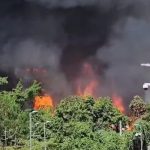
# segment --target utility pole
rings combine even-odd
[[[44,144],[45,142],[44,150],[48,149],[47,148],[46,143],[46,124],[49,123],[50,123],[50,121],[46,121],[45,123],[44,121],[44,128],[43,126],[44,130]]]
[[[29,115],[29,120],[30,118],[29,122],[30,134],[30,150],[32,150],[32,117],[30,112]]]
[[[5,143],[4,141],[4,147],[7,147],[7,131],[5,127],[4,135],[4,139]]]
[[[30,136],[30,140],[29,138],[30,144],[29,143],[30,146],[30,150],[32,150],[32,115],[33,113],[37,113],[37,111],[33,111],[29,113],[29,122]]]
[[[146,103],[150,103],[149,99],[150,95],[149,90],[148,90],[150,86],[150,83],[144,83],[143,86],[144,91],[145,90],[144,94],[145,92],[144,97],[146,98],[144,98]],[[150,67],[150,63],[142,63],[141,66],[144,67]]]
[[[149,86],[150,88],[150,83],[144,83],[143,85],[143,89],[146,90],[148,90]],[[143,136],[145,135],[141,134],[141,150],[143,149],[143,139],[144,137]],[[141,66],[144,67],[150,67],[150,63],[142,63]],[[148,102],[149,104],[149,100],[147,100],[147,94],[145,94],[145,102]],[[150,145],[148,145],[147,149],[150,150]],[[140,129],[142,132],[142,128],[140,125]],[[149,97],[149,93],[148,96]],[[148,99],[149,99],[150,98],[148,98]]]
[[[122,134],[122,121],[120,119],[119,124],[119,131],[121,137]]]

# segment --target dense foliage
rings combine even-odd
[[[32,115],[32,145],[34,150],[39,150],[43,149],[46,144],[47,150],[134,150],[134,149],[138,150],[139,142],[135,145],[134,141],[137,141],[139,137],[135,137],[136,133],[142,133],[143,137],[143,142],[146,146],[150,141],[150,136],[149,132],[150,128],[150,107],[144,103],[144,102],[141,98],[136,96],[133,100],[130,105],[131,114],[137,118],[133,120],[123,114],[113,105],[112,100],[108,97],[102,97],[95,99],[92,97],[69,96],[61,100],[58,106],[54,109],[49,108],[49,109],[40,110],[36,113]],[[29,150],[29,114],[31,110],[29,106],[26,106],[26,102],[31,101],[38,93],[41,88],[39,83],[35,82],[27,88],[24,87],[20,80],[16,87],[10,91],[0,91],[0,137],[2,146],[10,146],[12,149],[16,147],[22,150]],[[128,131],[127,128],[128,124],[133,123],[137,125],[132,131]],[[0,85],[7,84],[7,78],[0,78]],[[121,120],[123,130],[123,135],[120,135],[119,130],[119,124]],[[46,133],[44,142],[44,126]]]
[[[135,96],[133,100],[131,102],[129,106],[130,110],[131,110],[131,114],[136,117],[139,117],[143,115],[144,113],[145,115],[146,109],[146,105],[141,97],[137,96]]]
[[[1,91],[0,94],[0,135],[1,141],[5,142],[6,145],[6,135],[7,137],[7,141],[11,140],[17,137],[21,137],[28,134],[28,123],[27,125],[28,119],[28,114],[27,110],[23,110],[23,108],[25,104],[26,101],[33,99],[34,96],[37,95],[38,91],[41,89],[40,84],[35,81],[33,83],[30,87],[26,88],[24,88],[20,80],[15,88],[11,90],[13,91]],[[0,78],[0,83],[3,84],[7,84],[7,78]]]

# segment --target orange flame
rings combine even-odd
[[[48,95],[43,95],[45,96],[37,96],[35,97],[34,108],[36,110],[49,108],[53,108],[53,101],[52,97]]]
[[[123,99],[121,97],[114,93],[112,96],[113,103],[114,105],[120,112],[125,113],[125,107],[124,109]]]
[[[78,87],[77,94],[81,96],[90,96],[88,95],[93,96],[94,94],[94,89],[96,88],[96,84],[98,84],[94,81],[92,81],[88,83],[84,89],[81,88],[81,86]]]
[[[96,80],[96,76],[92,67],[89,63],[84,63],[83,66],[82,73],[81,71],[81,76],[77,81],[77,95],[83,96],[83,97],[87,96],[91,95],[89,96],[93,96],[95,95],[95,91],[97,87],[98,81]]]

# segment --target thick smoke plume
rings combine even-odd
[[[97,52],[97,57],[101,60],[105,61],[109,64],[109,68],[105,71],[105,77],[107,82],[110,78],[111,79],[115,82],[120,95],[125,96],[123,97],[141,93],[142,89],[142,85],[144,81],[149,81],[150,77],[150,70],[141,67],[140,64],[144,62],[148,62],[149,60],[150,52],[149,47],[150,49],[150,42],[149,44],[150,34],[149,24],[150,23],[145,20],[141,19],[136,19],[132,17],[127,19],[125,24],[121,25],[120,24],[116,25],[114,31],[116,31],[116,35],[115,39],[113,34],[111,38],[107,45],[106,45]],[[108,85],[106,86],[109,86],[109,82]]]
[[[80,74],[83,64],[88,63],[92,65],[95,73],[101,82],[97,90],[97,95],[110,95],[114,88],[125,100],[128,103],[132,96],[136,94],[143,94],[141,86],[142,87],[143,82],[148,81],[150,71],[140,67],[140,63],[147,62],[149,61],[150,52],[149,48],[150,31],[149,27],[150,23],[149,16],[150,4],[149,0],[128,0],[124,1],[116,0],[36,0],[15,0],[11,1],[7,0],[2,0],[0,3],[0,58],[1,74],[5,73],[18,78],[23,78],[27,82],[35,78],[43,82],[46,90],[59,99],[60,97],[75,93],[74,81],[75,81],[79,78],[85,80]]]

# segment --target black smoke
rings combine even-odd
[[[44,83],[44,87],[53,95],[58,98],[70,94],[74,94],[74,88],[73,81],[80,76],[81,67],[84,62],[88,62],[92,65],[100,79],[103,88],[99,91],[99,95],[110,95],[112,88],[115,88],[119,94],[125,98],[125,101],[129,101],[134,94],[142,94],[141,84],[148,78],[148,74],[146,75],[140,67],[140,62],[149,60],[149,32],[149,10],[150,2],[147,0],[137,0],[121,2],[120,0],[61,0],[63,1],[54,0],[1,0],[0,5],[0,65],[1,75],[7,75],[16,80],[16,78],[22,78],[26,81],[36,78]],[[40,72],[36,76],[34,71],[28,75],[23,71],[28,68],[38,68],[36,67],[46,69],[48,74],[44,75]]]

